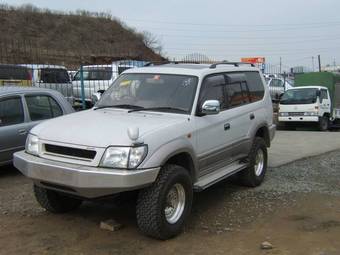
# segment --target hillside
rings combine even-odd
[[[0,9],[0,61],[3,63],[36,63],[63,64],[70,67],[77,66],[81,63],[88,64],[99,64],[109,63],[113,60],[122,59],[130,59],[156,61],[164,60],[162,57],[146,46],[146,42],[144,36],[127,27],[120,22],[104,15],[99,15],[95,16],[85,12],[77,14],[69,14],[57,13],[46,10],[43,11],[32,7],[28,8],[15,8],[3,6]]]

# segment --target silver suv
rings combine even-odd
[[[24,174],[34,181],[34,193],[41,206],[54,213],[62,213],[78,208],[84,199],[91,199],[134,190],[139,191],[136,208],[137,222],[142,233],[158,239],[167,239],[175,236],[181,232],[183,225],[190,213],[193,196],[193,191],[201,191],[222,180],[237,173],[239,179],[245,185],[253,187],[260,185],[264,178],[267,166],[267,151],[275,132],[270,94],[258,69],[247,65],[223,62],[211,65],[189,65],[175,64],[131,69],[124,72],[103,95],[101,99],[92,109],[44,122],[32,129],[27,139],[25,151],[16,153],[14,157],[14,165]]]

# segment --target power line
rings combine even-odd
[[[236,30],[207,30],[199,29],[201,30],[196,29],[192,29],[174,28],[154,27],[146,27],[147,30],[158,30],[165,31],[163,30],[172,31],[177,31],[188,32],[188,31],[192,32],[217,33],[239,33],[260,32],[267,32],[288,31],[294,31],[304,29],[318,29],[322,28],[323,29],[328,28],[332,29],[334,28],[328,25],[319,25],[321,26],[316,26],[310,27],[312,26],[302,27],[296,27],[284,28],[266,29]],[[333,26],[340,26],[340,23],[332,25]]]
[[[326,38],[315,40],[303,40],[299,41],[279,42],[273,42],[257,43],[251,42],[251,46],[256,46],[271,45],[275,44],[276,45],[287,45],[303,43],[317,42],[328,41],[333,41],[340,40],[340,37],[336,37],[338,38]],[[194,42],[184,43],[181,42],[182,46],[184,44],[200,46],[249,46],[250,44],[249,42],[245,43],[198,43]]]
[[[299,26],[303,26],[324,25],[339,25],[340,21],[315,22],[309,23],[291,23],[271,24],[230,24],[210,23],[201,23],[185,22],[154,20],[134,19],[133,19],[128,18],[123,20],[126,20],[135,21],[139,22],[157,24],[173,24],[178,25],[199,26],[207,26],[212,27],[210,26],[223,27],[263,27],[284,26],[295,26],[293,27]]]

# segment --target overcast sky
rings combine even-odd
[[[283,66],[303,65],[312,67],[312,57],[315,57],[315,69],[317,64],[317,54],[321,55],[323,64],[333,64],[334,60],[340,65],[340,0],[334,0],[238,0],[234,1],[216,0],[170,0],[166,1],[136,0],[125,1],[95,0],[60,0],[56,1],[36,0],[8,0],[3,2],[12,5],[19,5],[27,3],[32,3],[38,7],[69,11],[80,9],[92,11],[106,11],[110,12],[128,25],[141,31],[146,30],[156,35],[161,42],[166,56],[180,58],[191,53],[201,53],[212,59],[221,60],[232,60],[239,61],[241,57],[264,56],[272,64],[278,64],[281,56]]]

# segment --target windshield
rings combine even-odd
[[[311,104],[316,102],[317,98],[317,93],[318,89],[307,88],[305,89],[297,89],[287,90],[282,97],[280,101],[281,104]]]
[[[40,72],[40,82],[43,83],[69,83],[70,81],[69,75],[65,69],[44,68],[43,68]]]
[[[154,111],[161,111],[174,112],[174,109],[181,109],[181,113],[185,113],[189,114],[191,111],[194,98],[196,91],[198,80],[198,78],[193,76],[165,74],[122,74],[103,95],[100,101],[96,105],[96,107],[113,107],[113,106],[132,109],[141,108],[153,108]]]

